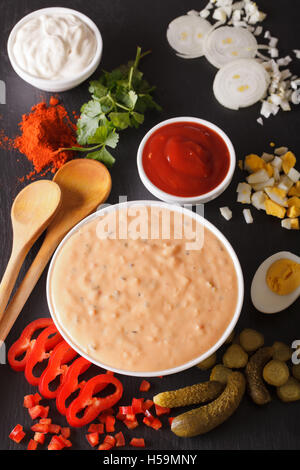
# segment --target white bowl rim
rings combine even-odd
[[[21,77],[30,84],[39,84],[42,86],[46,86],[50,84],[53,86],[71,86],[74,82],[82,79],[84,80],[89,76],[89,72],[93,73],[93,69],[97,63],[101,58],[103,50],[103,40],[99,29],[92,19],[79,11],[65,7],[47,7],[41,9],[35,10],[26,15],[17,22],[12,29],[9,35],[7,43],[7,48],[9,59],[14,69],[20,77]],[[32,18],[41,14],[45,14],[49,12],[55,13],[53,11],[72,14],[82,20],[92,31],[95,35],[97,46],[94,58],[82,72],[75,77],[71,78],[51,80],[51,79],[42,78],[32,75],[19,66],[12,51],[13,44],[13,40],[18,29],[25,23]]]
[[[189,369],[210,356],[221,347],[232,332],[239,318],[242,309],[244,297],[244,283],[242,270],[237,256],[232,246],[223,234],[210,222],[200,215],[180,206],[177,204],[172,204],[160,201],[146,200],[121,202],[110,206],[105,206],[84,219],[69,231],[60,243],[55,252],[50,263],[47,275],[46,290],[47,300],[50,313],[56,327],[62,336],[71,347],[79,354],[98,367],[123,375],[139,377],[155,377],[173,374]],[[164,370],[154,371],[130,371],[116,368],[96,360],[88,354],[81,350],[79,346],[69,337],[67,333],[60,324],[55,313],[55,307],[52,301],[50,291],[51,276],[56,258],[67,241],[79,228],[98,217],[100,213],[107,213],[128,207],[141,206],[156,206],[179,212],[181,211],[197,221],[212,232],[223,244],[227,250],[233,262],[237,277],[238,289],[237,301],[234,313],[230,322],[222,335],[214,345],[209,350],[193,359],[178,366]]]
[[[186,204],[199,202],[200,203],[204,200],[212,200],[223,192],[229,184],[233,176],[236,164],[236,154],[232,142],[223,130],[213,123],[202,118],[182,116],[180,117],[176,117],[164,120],[152,127],[145,135],[139,145],[137,153],[137,161],[138,171],[143,184],[146,179],[147,184],[151,189],[147,188],[151,193],[162,200],[166,199],[170,202],[181,203],[186,203]],[[176,196],[162,190],[151,181],[147,175],[144,169],[142,160],[144,147],[148,139],[155,131],[164,126],[172,123],[176,123],[178,122],[189,122],[201,124],[214,131],[223,139],[228,149],[230,160],[229,168],[223,180],[214,188],[210,191],[201,195],[188,197],[182,196]]]

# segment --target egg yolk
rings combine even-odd
[[[279,295],[285,295],[289,294],[295,290],[296,288],[300,286],[300,264],[296,262],[289,259],[279,259],[272,264],[269,268],[266,275],[266,281],[269,288],[275,293]]]

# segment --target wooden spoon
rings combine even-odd
[[[94,160],[84,159],[76,159],[70,161],[57,171],[53,179],[59,185],[62,195],[61,205],[59,211],[47,230],[43,244],[11,301],[0,324],[0,347],[5,340],[52,255],[60,242],[70,229],[74,227],[77,223],[90,214],[102,203],[106,200],[110,193],[111,189],[111,179],[110,174],[104,165]]]
[[[0,285],[0,321],[3,315],[23,262],[30,249],[54,217],[59,207],[61,198],[61,192],[59,187],[56,183],[46,180],[41,180],[30,184],[19,193],[15,199],[11,211],[11,216],[13,232],[13,242],[11,256]]]

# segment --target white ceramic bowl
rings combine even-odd
[[[163,201],[171,203],[176,203],[182,205],[187,204],[199,204],[208,202],[214,199],[224,192],[231,182],[234,172],[236,164],[235,150],[229,138],[221,129],[211,122],[199,118],[189,117],[179,117],[173,118],[161,122],[148,131],[140,143],[137,154],[137,164],[139,175],[144,185],[152,195]],[[158,129],[166,125],[180,122],[189,122],[203,125],[217,133],[223,140],[228,148],[230,159],[230,163],[228,171],[225,177],[219,185],[212,190],[199,196],[187,197],[179,197],[168,193],[162,190],[152,183],[146,174],[143,165],[142,158],[145,145],[150,136]]]
[[[177,205],[173,205],[157,201],[132,201],[105,207],[84,219],[69,232],[61,242],[55,252],[50,264],[48,272],[46,290],[49,309],[53,320],[57,328],[63,337],[71,346],[75,350],[82,356],[99,367],[110,370],[116,373],[132,376],[141,377],[152,377],[172,374],[180,372],[193,366],[204,360],[220,348],[229,336],[237,323],[242,308],[244,295],[244,284],[242,270],[238,258],[229,242],[217,228],[198,214]],[[84,352],[71,338],[67,331],[63,328],[59,321],[53,300],[51,297],[51,277],[56,258],[70,237],[81,227],[85,224],[96,218],[101,214],[133,206],[135,205],[140,206],[157,206],[178,212],[183,211],[183,213],[201,223],[215,235],[223,244],[227,250],[233,262],[238,282],[238,295],[236,307],[229,324],[222,336],[209,350],[194,359],[179,366],[165,370],[136,372],[118,369],[105,364],[98,361]]]
[[[61,7],[51,7],[34,11],[23,18],[14,26],[9,36],[7,45],[8,55],[12,66],[16,73],[26,82],[39,89],[50,92],[62,92],[74,88],[91,76],[95,71],[99,65],[102,56],[103,46],[102,38],[99,30],[93,21],[85,15],[75,10]],[[49,79],[38,78],[24,71],[17,63],[13,53],[13,44],[15,36],[20,26],[21,26],[29,20],[42,14],[46,14],[51,13],[72,14],[81,20],[92,30],[95,35],[97,43],[97,49],[94,57],[90,64],[78,75],[71,79],[47,80]]]

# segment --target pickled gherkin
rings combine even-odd
[[[228,368],[221,364],[217,364],[212,370],[210,376],[210,380],[212,380],[217,381],[222,383],[227,384],[228,378],[229,376],[232,372],[232,370]]]
[[[217,357],[216,353],[213,353],[213,354],[201,362],[197,364],[197,367],[201,370],[207,370],[211,368],[215,365],[217,358]]]
[[[233,344],[232,345],[228,347],[228,348],[223,356],[223,363],[226,367],[231,368],[241,368],[245,367],[248,361],[248,355],[239,344]]]
[[[154,403],[160,406],[170,408],[190,405],[194,404],[205,403],[212,400],[216,398],[221,394],[225,387],[222,383],[214,381],[209,381],[197,384],[172,391],[168,391],[160,393],[153,398]]]
[[[171,429],[178,437],[190,437],[206,433],[220,425],[232,415],[238,407],[243,397],[245,390],[245,379],[242,373],[238,372],[232,372],[228,379],[228,382],[224,391],[219,397],[209,404],[192,410],[175,417],[172,422]]]
[[[277,394],[280,399],[284,402],[291,402],[300,400],[300,382],[293,377],[290,377],[287,382],[283,385],[277,388]]]
[[[246,367],[246,373],[248,389],[250,395],[255,404],[261,405],[265,404],[271,401],[271,396],[263,381],[262,374],[263,369],[265,365],[272,357],[272,347],[263,347],[258,350],[250,359]]]
[[[264,345],[264,336],[259,332],[253,329],[247,328],[240,333],[239,338],[240,344],[246,352],[253,352],[255,351]]]
[[[287,381],[289,377],[289,371],[288,367],[285,362],[273,359],[274,360],[272,360],[266,364],[263,370],[263,377],[266,382],[271,385],[278,387],[284,385]]]

